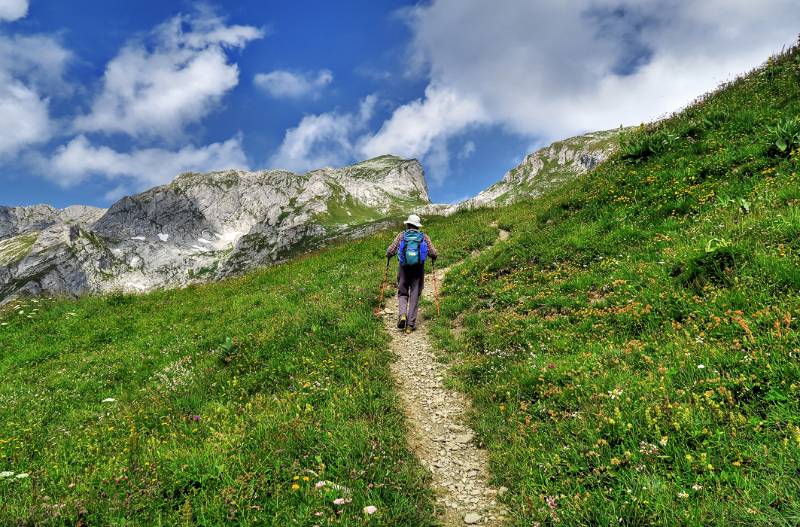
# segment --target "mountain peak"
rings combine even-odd
[[[298,251],[309,248],[430,202],[423,169],[419,162],[386,155],[337,169],[323,168],[299,175],[285,170],[192,172],[182,173],[171,182],[119,200],[107,210],[73,206],[61,212],[48,206],[0,209],[0,238],[14,238],[26,233],[38,233],[35,245],[27,239],[13,240],[14,260],[0,270],[0,299],[18,292],[64,294],[118,290],[142,291],[235,274],[262,265],[279,261]]]

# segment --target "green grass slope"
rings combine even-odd
[[[384,232],[366,239],[340,245],[240,278],[207,285],[135,296],[88,297],[78,301],[28,300],[11,304],[0,313],[0,525],[432,525],[434,521],[425,472],[406,448],[404,426],[389,376],[387,338],[381,321],[372,316],[384,263],[383,252],[395,233]],[[493,241],[488,216],[458,215],[447,220],[447,231],[430,226],[452,262]],[[368,504],[378,507],[373,516],[362,513]]]
[[[437,340],[458,365],[454,382],[474,398],[473,424],[488,448],[497,482],[510,488],[508,505],[516,525],[797,525],[800,521],[800,183],[800,51],[793,49],[671,118],[626,134],[620,153],[590,174],[538,200],[497,211],[501,225],[512,231],[511,240],[455,268],[446,278],[442,316],[436,327]]]

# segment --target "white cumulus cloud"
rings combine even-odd
[[[679,108],[733,76],[753,68],[794,40],[800,26],[800,8],[795,0],[711,0],[700,2],[685,0],[573,0],[562,2],[532,2],[528,0],[503,0],[502,6],[477,0],[432,0],[401,12],[412,31],[410,72],[424,72],[430,81],[423,98],[398,107],[377,133],[361,140],[361,151],[368,155],[391,152],[409,156],[437,158],[439,166],[447,165],[446,141],[476,125],[491,125],[532,138],[548,141],[591,130],[606,129],[655,119]]]
[[[425,92],[425,97],[399,107],[374,135],[366,134],[359,141],[357,150],[361,157],[374,157],[389,153],[403,157],[420,159],[429,166],[429,174],[435,184],[441,185],[449,173],[449,152],[447,146],[448,139],[462,133],[470,127],[490,123],[489,117],[479,99],[469,95],[465,95],[454,87],[442,87],[429,85]]]
[[[0,21],[14,21],[23,18],[27,15],[29,4],[28,0],[0,0]]]
[[[388,153],[399,155],[403,157],[419,157],[431,150],[436,140],[446,138],[462,132],[469,126],[488,122],[486,113],[478,99],[464,95],[455,88],[444,88],[431,85],[426,89],[424,99],[418,99],[396,109],[390,119],[385,122],[377,133],[370,137],[364,137],[358,149],[369,158]]]
[[[81,183],[93,175],[98,175],[110,180],[117,181],[121,188],[139,190],[169,182],[182,172],[191,171],[207,171],[228,169],[247,168],[247,160],[242,148],[241,137],[235,137],[223,142],[215,143],[200,147],[188,146],[173,151],[160,148],[133,149],[129,152],[119,152],[106,146],[92,144],[87,137],[80,135],[58,148],[52,158],[46,162],[45,172],[52,180],[65,187]]]
[[[370,95],[361,101],[358,112],[341,114],[334,112],[305,116],[296,127],[287,130],[283,141],[278,150],[269,160],[269,166],[277,168],[282,168],[298,172],[326,166],[339,166],[352,160],[355,150],[353,139],[356,134],[362,131],[372,117],[376,100],[375,95]]]
[[[48,36],[37,35],[25,36],[8,36],[0,35],[0,124],[0,158],[13,157],[26,147],[46,142],[53,136],[56,127],[50,116],[49,99],[71,93],[71,88],[63,77],[64,71],[72,56],[58,41]]]
[[[50,120],[47,100],[41,97],[34,91],[20,82],[8,79],[4,79],[0,75],[0,123],[4,123],[0,127],[0,157],[16,154],[22,148],[29,145],[45,142],[50,139],[52,128]]]
[[[333,81],[333,75],[331,71],[324,69],[316,73],[295,73],[283,70],[277,70],[267,73],[259,73],[254,76],[254,84],[259,88],[275,98],[289,98],[318,97],[323,89]]]
[[[103,79],[102,90],[92,103],[91,112],[75,119],[75,129],[86,132],[117,132],[136,137],[159,137],[169,139],[179,138],[187,125],[198,122],[218,106],[223,96],[238,84],[239,72],[238,65],[229,60],[228,53],[231,49],[244,47],[247,43],[264,35],[262,30],[252,26],[226,25],[223,20],[209,13],[201,12],[194,15],[179,15],[157,27],[147,39],[130,42],[107,64]]]

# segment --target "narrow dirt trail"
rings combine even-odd
[[[476,446],[473,432],[466,423],[466,412],[470,402],[462,393],[443,387],[443,380],[447,375],[448,367],[437,360],[430,340],[423,311],[417,331],[405,335],[396,328],[398,303],[395,294],[387,300],[383,316],[386,329],[392,337],[390,347],[399,359],[392,364],[392,372],[398,386],[404,412],[410,426],[409,444],[423,465],[431,471],[437,498],[439,515],[445,526],[480,525],[500,526],[505,518],[502,506],[497,503],[497,498],[505,489],[496,489],[489,486],[488,453]],[[433,277],[428,273],[422,297],[432,300],[434,294]],[[448,269],[436,269],[436,279],[440,285]],[[499,240],[507,240],[508,232],[499,229]]]

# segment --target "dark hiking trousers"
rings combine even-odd
[[[398,299],[399,307],[398,318],[407,315],[407,324],[412,327],[416,327],[416,322],[419,298],[424,286],[424,264],[410,266],[400,266],[398,273]]]

